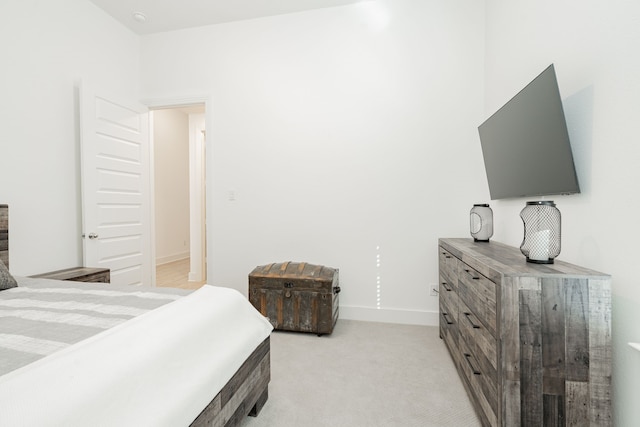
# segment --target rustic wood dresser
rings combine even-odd
[[[518,249],[496,242],[475,242],[471,239],[439,239],[439,273],[440,335],[448,348],[459,374],[483,425],[500,426],[548,426],[553,425],[612,426],[611,399],[611,276],[560,261],[547,265],[527,263]]]
[[[256,267],[249,275],[249,300],[255,308],[268,318],[275,329],[283,330],[315,333],[319,335],[332,333],[339,314],[339,302],[338,295],[340,291],[338,270],[333,268],[301,262],[285,262],[270,264]]]

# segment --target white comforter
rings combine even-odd
[[[256,347],[270,334],[272,327],[238,291],[206,285],[189,295],[0,377],[0,426],[187,426],[213,398]]]

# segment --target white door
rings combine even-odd
[[[149,163],[149,132],[147,108],[135,102],[118,100],[113,97],[99,94],[84,82],[80,92],[81,103],[82,199],[84,265],[88,267],[106,267],[111,269],[111,284],[152,285],[152,268]]]

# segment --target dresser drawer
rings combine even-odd
[[[460,332],[458,336],[459,366],[472,393],[483,425],[489,425],[493,426],[497,425],[498,405],[498,399],[497,378],[486,366],[482,359],[474,352],[469,340],[465,339],[464,334]]]
[[[450,305],[450,301],[441,297],[440,296],[439,307],[439,313],[440,335],[446,344],[452,354],[453,357],[456,353],[458,339],[457,310],[457,305]]]
[[[498,341],[483,324],[479,322],[476,316],[463,301],[459,301],[458,304],[459,309],[457,325],[461,338],[465,339],[467,345],[481,365],[485,374],[495,380],[497,378],[498,360]]]
[[[447,282],[453,287],[453,291],[457,291],[457,287],[458,265],[460,261],[454,256],[450,253],[441,247],[439,247],[439,267],[440,275],[444,277]]]
[[[439,300],[442,306],[443,303],[451,309],[446,312],[447,316],[451,316],[453,321],[458,322],[458,296],[454,289],[452,282],[447,278],[441,274],[440,276],[439,291]]]
[[[495,337],[497,337],[497,289],[496,284],[466,264],[461,263],[459,270],[458,293],[460,298],[477,318],[490,332]]]

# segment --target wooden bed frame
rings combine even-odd
[[[228,427],[237,426],[241,424],[245,415],[257,416],[268,399],[268,384],[270,380],[270,339],[268,336],[253,352],[223,388],[190,425],[195,427],[208,426],[223,426]],[[0,259],[9,269],[9,248],[8,205],[0,203]]]
[[[9,268],[9,263],[8,240],[8,205],[4,204],[0,204],[0,259],[5,265],[8,270]]]

